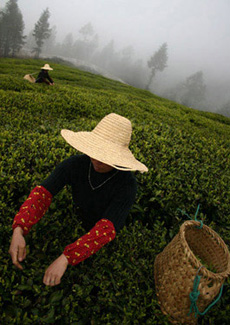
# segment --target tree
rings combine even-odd
[[[9,0],[6,5],[5,9],[0,12],[0,55],[4,56],[6,57],[10,55],[15,56],[15,54],[19,52],[22,47],[25,43],[25,36],[23,36],[24,26],[23,18],[18,6],[17,0]]]
[[[40,57],[39,56],[41,53],[43,44],[44,44],[45,39],[49,38],[51,33],[51,29],[49,27],[49,22],[48,22],[50,15],[48,7],[46,10],[44,10],[35,26],[33,33],[34,38],[35,36],[36,46],[33,51],[34,52],[36,57]]]
[[[163,71],[167,66],[166,64],[168,59],[167,50],[167,43],[163,43],[159,49],[159,50],[154,53],[154,54],[147,63],[148,67],[151,69],[151,73],[149,79],[149,80],[146,86],[146,89],[149,90],[149,88],[153,79],[154,78],[157,71]]]
[[[203,71],[199,71],[194,74],[188,77],[184,83],[182,85],[182,93],[180,101],[183,105],[189,106],[195,108],[201,105],[202,103],[205,99],[206,85],[204,84],[203,75]]]
[[[94,35],[94,31],[93,27],[91,23],[89,23],[85,25],[79,30],[79,33],[83,36],[83,40],[86,41],[88,41],[90,37],[92,37]]]
[[[74,51],[77,58],[86,61],[90,61],[93,54],[95,50],[98,46],[98,35],[94,33],[94,31],[93,27],[91,23],[89,23],[85,25],[79,30],[79,32],[81,36],[79,40],[78,38],[74,44]]]

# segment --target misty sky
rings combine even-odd
[[[229,80],[230,70],[230,0],[105,0],[18,0],[18,5],[23,15],[26,34],[33,29],[42,12],[48,7],[51,13],[50,26],[57,25],[58,39],[62,40],[71,31],[76,38],[80,28],[90,21],[99,37],[99,45],[103,46],[111,40],[115,41],[115,49],[118,50],[129,45],[133,46],[137,58],[147,59],[159,48],[162,43],[167,42],[169,59],[168,63],[169,69],[173,69],[179,73],[187,75],[202,70],[212,78],[224,78]],[[0,0],[1,9],[8,1]]]

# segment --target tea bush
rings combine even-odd
[[[177,233],[180,225],[188,218],[179,212],[178,208],[185,210],[188,214],[193,215],[200,203],[200,215],[205,223],[217,231],[226,243],[230,246],[230,222],[229,218],[230,202],[230,120],[220,115],[194,110],[125,84],[54,62],[49,63],[55,69],[51,73],[56,85],[52,88],[42,84],[31,84],[22,77],[28,73],[37,73],[46,62],[42,60],[0,59],[1,157],[0,169],[1,173],[0,185],[1,191],[0,207],[1,213],[0,242],[0,294],[1,324],[169,324],[167,317],[163,315],[158,305],[154,285],[153,265],[155,257]],[[23,271],[16,270],[12,265],[8,252],[11,235],[11,224],[15,214],[28,195],[31,189],[42,181],[61,160],[75,153],[74,149],[67,145],[60,135],[60,129],[66,128],[76,131],[92,129],[102,117],[112,112],[118,113],[132,120],[133,132],[130,147],[136,158],[148,166],[149,172],[144,174],[136,173],[138,184],[138,195],[125,227],[113,242],[103,248],[95,255],[75,267],[69,267],[60,286],[50,288],[43,285],[42,280],[45,270],[52,261],[61,254],[65,246],[85,232],[73,212],[73,208],[68,188],[57,195],[46,215],[34,228],[27,237],[28,254]],[[230,324],[229,307],[230,292],[229,279],[224,288],[223,296],[218,304],[199,320],[199,324]]]

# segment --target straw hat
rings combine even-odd
[[[52,70],[54,69],[50,67],[49,64],[45,64],[42,68],[41,66],[41,69],[46,70]]]
[[[111,113],[103,118],[91,132],[75,132],[65,129],[61,130],[61,135],[72,147],[94,159],[109,165],[119,170],[129,171],[133,171],[137,170],[141,172],[147,172],[148,168],[143,164],[137,160],[135,158],[128,147],[131,138],[132,130],[131,122],[126,118],[114,113]]]

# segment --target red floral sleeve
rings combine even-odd
[[[43,216],[46,212],[50,205],[52,200],[52,194],[42,186],[36,186],[31,192],[29,196],[25,202],[21,206],[19,211],[16,215],[13,222],[12,228],[14,229],[19,226],[23,229],[24,236],[25,235],[27,235],[33,225],[37,223]]]
[[[95,225],[89,232],[70,245],[66,246],[63,253],[67,258],[70,265],[75,265],[86,259],[96,252],[102,247],[106,244],[114,239],[116,235],[116,232],[113,223],[107,219],[100,219]]]

